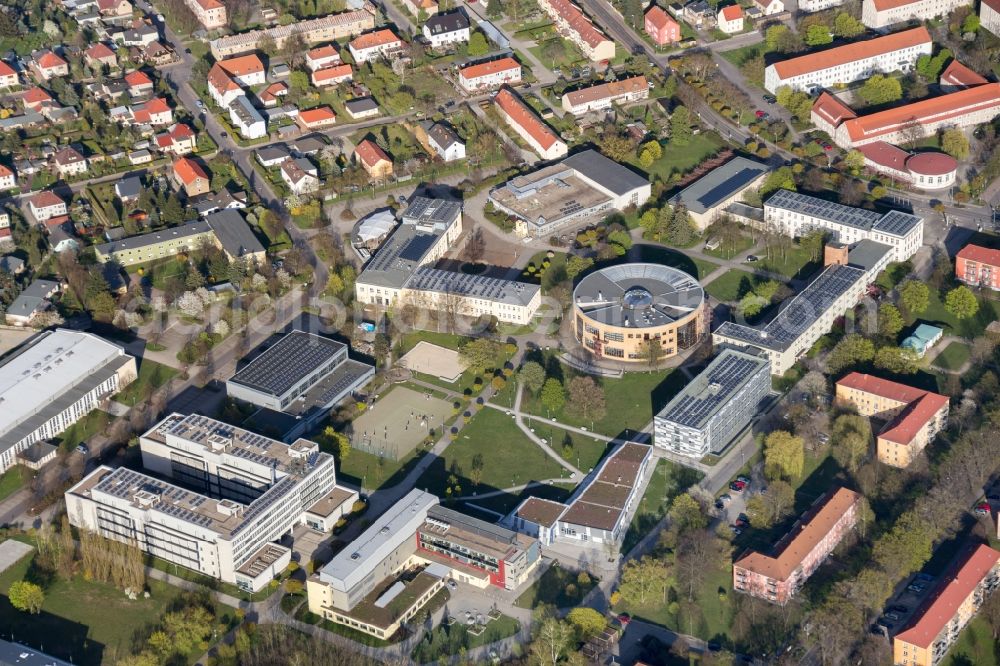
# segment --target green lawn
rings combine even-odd
[[[585,59],[571,42],[562,38],[554,32],[552,37],[542,40],[535,46],[529,47],[529,51],[547,68],[566,68],[585,63]],[[546,53],[547,48],[552,48],[555,55],[554,59]],[[561,45],[561,50],[555,50]]]
[[[112,417],[104,411],[95,409],[61,433],[58,437],[64,449],[71,449],[79,444],[88,440],[99,432],[103,431],[111,421]]]
[[[945,370],[956,371],[960,370],[970,358],[970,350],[967,344],[959,342],[952,342],[942,351],[938,355],[933,361],[933,365]]]
[[[460,621],[449,626],[441,625],[432,633],[428,633],[414,648],[410,655],[415,663],[447,663],[449,656],[458,655],[485,645],[516,635],[521,630],[518,620],[502,614],[500,617],[486,624],[484,630],[477,635],[470,632],[468,627],[464,622],[464,616],[456,618]]]
[[[595,467],[608,450],[608,442],[576,433],[565,432],[562,436],[553,440],[553,448],[569,462],[582,471],[586,472]],[[569,447],[565,448],[568,443]]]
[[[976,315],[966,320],[958,320],[944,308],[942,295],[931,289],[928,309],[919,315],[920,321],[944,328],[946,335],[950,334],[970,338],[982,335],[987,325],[993,321],[1000,319],[1000,303],[986,299],[979,299],[980,308]]]
[[[187,273],[187,266],[186,261],[176,258],[170,258],[127,267],[127,272],[141,274],[155,288],[160,289],[164,289],[167,282],[170,278],[178,277],[184,277]]]
[[[515,601],[515,606],[532,609],[541,604],[553,605],[559,608],[574,607],[580,603],[597,583],[597,579],[587,574],[581,583],[581,573],[563,568],[557,560],[543,573],[541,577],[522,593]]]
[[[148,627],[156,624],[181,593],[178,589],[154,580],[147,581],[150,599],[129,600],[122,591],[101,583],[89,582],[80,577],[71,580],[55,579],[45,586],[45,600],[40,615],[31,615],[18,611],[11,606],[6,595],[11,584],[30,576],[29,570],[32,556],[28,556],[0,575],[0,623],[5,637],[12,633],[19,642],[41,649],[53,656],[79,664],[96,666],[103,663],[111,663],[132,651],[136,638]]]
[[[167,383],[178,374],[177,370],[168,366],[146,359],[142,359],[139,366],[137,379],[114,397],[115,401],[132,407],[138,402],[140,404],[150,397],[154,391]]]
[[[704,254],[726,260],[730,259],[748,250],[754,246],[754,240],[748,235],[741,234],[728,242],[721,243],[719,247],[713,250],[703,249]]]
[[[449,474],[457,477],[461,495],[519,486],[533,480],[568,477],[569,473],[532,441],[516,426],[514,419],[495,409],[485,408],[475,416],[443,453],[418,480],[415,486],[445,497]],[[473,458],[478,454],[482,456],[484,465],[480,482],[477,487],[470,477]]]
[[[772,259],[768,259],[762,256],[760,261],[752,266],[762,270],[779,274],[790,278],[799,277],[805,277],[810,272],[811,254],[806,250],[796,245],[787,250],[783,256],[778,256]]]
[[[957,641],[952,647],[941,662],[942,666],[966,666],[970,664],[977,666],[1000,666],[1000,647],[994,643],[989,625],[984,617],[975,617],[962,631]]]
[[[464,504],[468,507],[474,506],[505,515],[509,514],[526,499],[530,497],[536,497],[561,502],[565,502],[576,487],[576,482],[567,479],[559,485],[549,484],[536,484],[522,490],[515,494],[506,493],[485,498],[470,500]]]
[[[673,463],[662,458],[657,465],[623,541],[622,553],[626,553],[648,533],[665,514],[672,499],[681,493],[700,479],[700,473]]]
[[[21,466],[15,466],[0,475],[0,501],[5,499],[20,489],[23,485],[22,470]]]
[[[738,67],[748,60],[764,53],[765,49],[764,44],[754,44],[734,49],[728,49],[717,53]]]
[[[637,155],[630,159],[630,163],[635,167],[646,171],[649,175],[658,177],[667,182],[673,173],[685,174],[692,170],[725,146],[725,141],[714,132],[704,132],[692,137],[687,145],[678,145],[668,140],[661,141],[662,151],[661,157],[648,168],[644,168],[639,164]]]
[[[712,296],[721,301],[728,302],[738,301],[745,289],[752,286],[754,275],[746,271],[735,269],[731,269],[705,286],[705,290]]]
[[[346,460],[341,462],[337,471],[339,477],[358,486],[363,482],[366,489],[373,490],[389,485],[393,485],[412,468],[425,453],[422,449],[417,448],[399,460],[391,460],[374,455],[367,452],[352,448]]]

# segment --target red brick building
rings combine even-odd
[[[858,493],[844,488],[837,488],[816,502],[775,546],[771,555],[750,551],[733,564],[734,589],[783,606],[814,572],[855,524],[861,497]]]
[[[962,248],[956,256],[955,265],[955,272],[957,279],[971,286],[980,286],[995,290],[1000,290],[1000,250],[991,249],[976,245],[970,244]]]

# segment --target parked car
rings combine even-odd
[[[616,619],[623,627],[628,625],[630,623],[631,619],[630,615],[626,613],[623,613],[618,615]]]
[[[758,119],[762,119],[766,117],[768,115],[762,110],[758,109],[755,111],[755,115]]]
[[[87,456],[90,452],[88,445],[84,443],[80,443],[76,448],[77,452]]]
[[[893,612],[889,612],[885,614],[886,618],[893,621],[899,621],[900,617],[897,613]]]
[[[763,96],[764,101],[768,104],[774,105],[777,101],[776,97],[773,95],[768,94]]]
[[[990,506],[988,502],[984,502],[977,505],[974,509],[974,514],[981,516],[988,516],[990,513]]]
[[[725,508],[725,504],[721,500],[716,500],[714,504],[715,508],[719,510],[723,510]]]
[[[738,493],[742,493],[746,486],[746,483],[735,481],[730,484],[730,490]]]
[[[738,536],[742,534],[742,529],[736,525],[734,524],[729,526],[734,536]]]
[[[749,477],[742,475],[741,475],[736,478],[737,481],[742,482],[748,485],[751,483],[751,479]]]
[[[729,494],[722,494],[718,499],[724,503],[728,503],[731,502],[732,498]]]
[[[746,259],[747,262],[751,263],[756,262],[758,261],[758,257],[755,255],[748,255]]]
[[[917,583],[913,583],[907,586],[907,590],[908,590],[916,594],[920,594],[927,588],[923,584]]]
[[[893,612],[900,613],[907,613],[909,609],[903,605],[897,604],[889,607],[888,610]]]

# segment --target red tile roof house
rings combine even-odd
[[[307,54],[306,59],[306,65],[310,71],[314,72],[341,64],[342,59],[337,49],[332,45],[326,45],[311,49]]]
[[[876,141],[855,148],[865,156],[865,166],[875,171],[889,175],[893,178],[910,184],[919,189],[926,190],[938,190],[947,188],[955,183],[957,176],[958,161],[949,155],[934,151],[911,153],[883,141]]]
[[[885,464],[901,468],[906,468],[937,434],[946,427],[949,409],[949,397],[855,371],[836,382],[836,403],[841,406],[854,407],[861,416],[874,417],[887,422],[883,429],[877,436],[878,459]]]
[[[210,178],[206,172],[199,163],[189,158],[182,157],[173,162],[172,176],[176,185],[184,190],[189,197],[193,197],[210,192]]]
[[[251,54],[219,61],[218,65],[239,85],[245,87],[265,84],[266,80],[265,66],[258,56]]]
[[[186,4],[206,30],[225,27],[227,22],[227,11],[225,5],[218,0],[184,0]]]
[[[271,84],[257,96],[265,108],[273,107],[277,105],[280,97],[287,96],[289,89],[287,84],[279,81]]]
[[[0,191],[10,190],[16,187],[16,178],[14,172],[4,165],[0,165]]]
[[[505,84],[516,84],[521,82],[522,76],[522,67],[514,58],[506,57],[501,59],[468,66],[459,71],[459,85],[467,92],[475,92],[498,87]]]
[[[97,0],[98,9],[102,15],[115,17],[130,16],[133,9],[131,4],[126,0]]]
[[[69,76],[69,68],[68,64],[64,59],[50,51],[46,50],[38,55],[33,64],[35,69],[41,78],[46,81],[54,77]]]
[[[59,197],[51,191],[44,191],[32,197],[29,201],[29,209],[36,222],[42,223],[54,217],[65,215],[67,214],[67,207],[65,202]]]
[[[112,68],[117,67],[117,57],[114,52],[106,45],[102,43],[98,43],[85,50],[85,60],[90,67],[95,68],[106,66]]]
[[[644,23],[644,27],[645,31],[658,46],[679,42],[681,37],[681,32],[679,24],[672,18],[667,13],[663,8],[657,5],[653,5],[645,14]]]
[[[129,88],[129,94],[134,97],[144,96],[153,92],[154,86],[152,79],[144,72],[140,70],[135,70],[125,75],[124,79]]]
[[[568,151],[567,145],[559,137],[551,127],[535,114],[534,110],[509,88],[503,88],[497,94],[494,99],[498,111],[507,123],[532,149],[542,160],[552,160],[566,155]]]
[[[49,93],[38,86],[34,86],[26,91],[22,96],[22,102],[25,108],[35,111],[40,111],[43,107],[52,106],[59,106]]]
[[[354,152],[354,156],[371,178],[376,179],[386,178],[393,173],[393,164],[391,158],[374,142],[369,139],[365,139],[356,146]]]
[[[984,287],[993,290],[1000,290],[1000,251],[973,244],[968,244],[957,253],[955,260],[955,274],[957,279],[971,286]]]
[[[157,135],[155,138],[157,147],[161,150],[176,155],[185,155],[195,151],[197,146],[196,135],[194,131],[187,125],[182,123],[177,123],[169,127],[167,131]]]
[[[781,605],[787,603],[836,547],[857,521],[861,495],[845,488],[838,488],[818,499],[793,527],[774,547],[771,555],[752,551],[740,557],[733,565],[733,584],[735,590]]]
[[[210,95],[219,107],[224,109],[228,109],[229,105],[239,96],[245,95],[245,91],[239,86],[221,66],[218,62],[212,66],[207,77],[207,87]]]
[[[360,35],[348,44],[348,48],[355,62],[359,64],[382,58],[389,58],[400,52],[405,47],[405,42],[389,29],[382,29]]]
[[[718,12],[717,21],[718,29],[727,34],[735,34],[743,31],[744,27],[744,14],[741,6],[737,5],[730,5],[723,8]]]
[[[352,66],[348,64],[335,66],[314,70],[311,75],[312,84],[317,87],[333,85],[352,80],[353,76]]]
[[[334,125],[336,121],[336,116],[333,110],[327,106],[301,111],[298,116],[298,124],[307,130],[318,129]]]
[[[928,666],[938,663],[958,637],[962,629],[974,616],[990,594],[998,594],[997,588],[1000,583],[1000,552],[984,544],[972,544],[962,552],[945,574],[937,581],[935,587],[914,613],[905,628],[893,638],[893,663],[915,666]]]
[[[134,122],[138,124],[147,124],[157,126],[171,124],[173,121],[172,111],[164,98],[155,98],[146,102],[132,106],[132,114]]]
[[[5,62],[0,61],[0,88],[10,88],[19,85],[19,78],[17,72]]]

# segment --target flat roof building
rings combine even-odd
[[[65,493],[70,524],[115,540],[132,542],[147,553],[250,591],[260,590],[288,565],[292,551],[275,543],[306,519],[306,511],[335,493],[343,500],[339,512],[349,512],[358,492],[336,485],[333,456],[320,451],[317,443],[302,439],[288,445],[205,416],[170,414],[139,438],[144,469],[178,483],[168,483],[141,471],[101,466]]]
[[[54,437],[134,381],[137,375],[135,359],[118,346],[89,333],[58,329],[41,333],[20,347],[0,363],[0,473],[17,463],[17,455],[36,442]]]
[[[0,639],[0,666],[72,666],[71,662],[61,660],[33,648],[20,644]]]
[[[710,453],[717,455],[723,451],[733,439],[749,425],[759,412],[771,389],[770,362],[766,357],[726,348],[654,417],[654,446],[674,453],[699,459]]]
[[[296,330],[287,334],[260,354],[230,378],[226,384],[228,396],[256,405],[265,410],[290,415],[291,428],[279,428],[281,439],[295,438],[326,417],[330,409],[351,393],[366,384],[374,375],[374,366],[348,358],[348,345],[312,333]]]
[[[836,400],[839,405],[855,408],[861,416],[877,418],[886,422],[884,428],[877,434],[877,447],[878,459],[885,464],[901,468],[907,467],[947,424],[949,409],[949,400],[946,396],[866,374],[853,372],[836,382]]]
[[[752,551],[739,558],[733,565],[733,585],[735,590],[781,605],[787,603],[836,547],[857,521],[861,495],[853,491],[840,487],[818,499],[813,505],[768,554]]]
[[[651,186],[647,178],[613,161],[593,149],[582,151],[532,173],[517,177],[492,190],[488,200],[499,210],[515,218],[515,232],[519,237],[546,238],[572,225],[580,225],[598,221],[612,211],[642,205],[650,198]]]
[[[736,157],[706,174],[670,199],[670,203],[675,206],[679,203],[683,203],[699,230],[704,231],[727,206],[738,201],[746,191],[760,186],[771,169],[767,165],[740,157]]]

